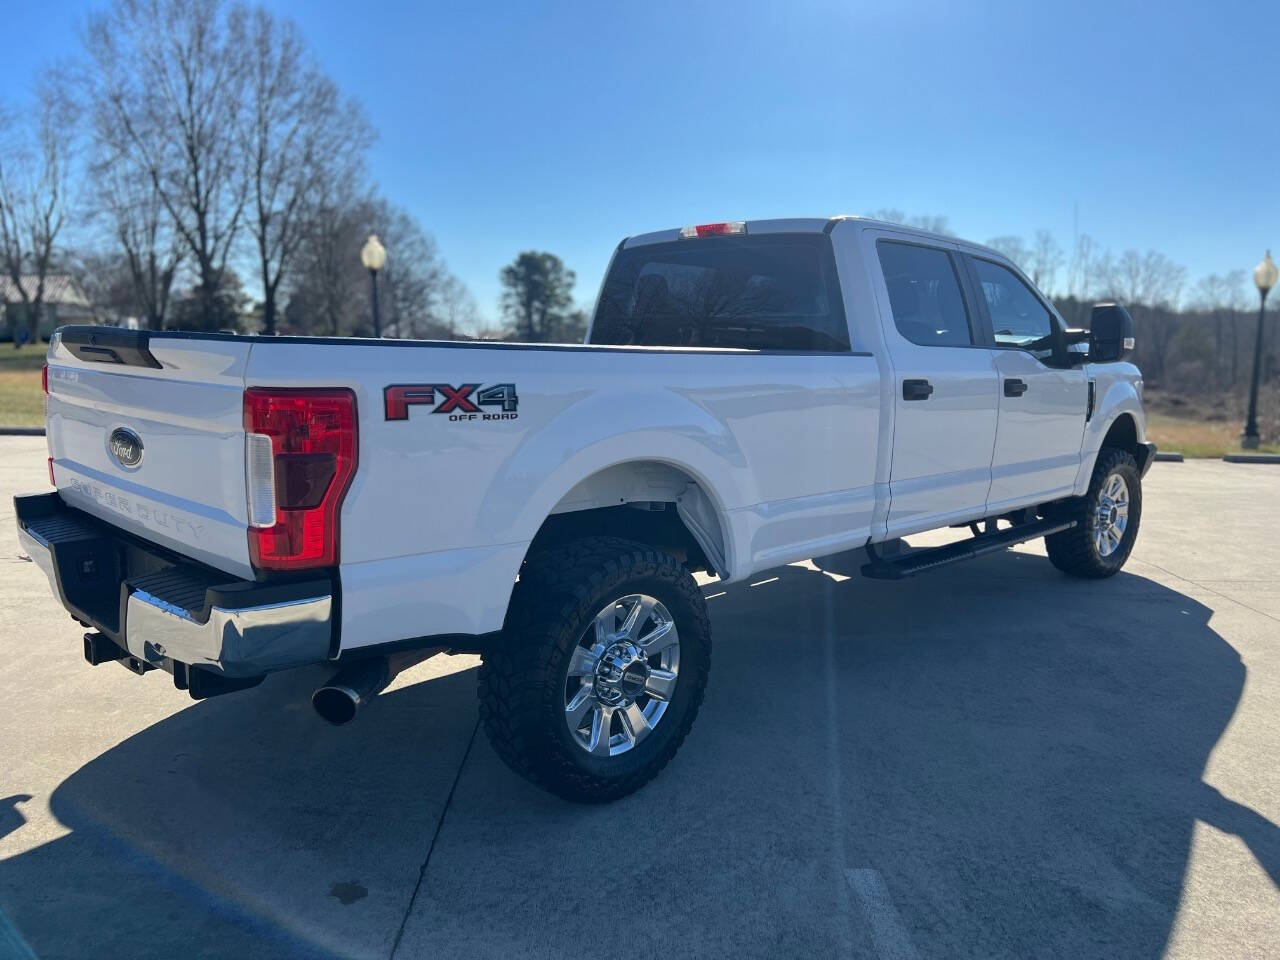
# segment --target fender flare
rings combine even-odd
[[[1082,495],[1087,490],[1098,455],[1106,438],[1120,419],[1127,416],[1132,421],[1136,456],[1146,442],[1144,413],[1141,398],[1135,385],[1127,379],[1116,379],[1106,386],[1106,391],[1096,398],[1093,416],[1087,423],[1082,441],[1082,456],[1074,490],[1076,496]]]

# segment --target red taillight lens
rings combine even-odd
[[[258,569],[290,570],[337,565],[339,561],[339,515],[342,501],[356,471],[358,449],[355,393],[345,389],[293,389],[249,388],[244,393],[244,423],[246,432],[270,437],[274,467],[276,522],[270,527],[248,529],[251,562]]]
[[[733,221],[682,227],[679,232],[680,238],[685,239],[714,236],[741,235],[746,233],[746,225],[744,221]]]

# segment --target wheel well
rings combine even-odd
[[[704,552],[676,512],[676,503],[649,502],[652,505],[638,506],[625,505],[590,509],[550,515],[540,528],[529,548],[529,555],[569,541],[591,536],[614,536],[655,547],[671,554],[695,571],[713,570]]]
[[[603,535],[620,537],[656,547],[675,555],[691,569],[724,573],[725,539],[715,506],[693,477],[673,465],[652,461],[637,461],[611,466],[579,482],[565,494],[540,527],[529,548],[529,554],[578,538]]]
[[[1136,422],[1132,416],[1126,413],[1119,415],[1110,427],[1101,444],[1103,448],[1114,448],[1136,454],[1138,441],[1137,436]]]

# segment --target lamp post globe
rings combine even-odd
[[[361,261],[365,268],[369,270],[371,279],[371,299],[374,336],[380,338],[381,332],[378,300],[377,273],[385,267],[386,257],[386,250],[376,235],[371,233],[360,251]]]
[[[370,234],[361,250],[361,259],[364,266],[369,270],[378,271],[384,267],[386,260],[386,251],[376,234]]]
[[[1255,284],[1259,292],[1260,301],[1246,425],[1241,439],[1242,449],[1256,449],[1259,445],[1260,439],[1257,421],[1257,401],[1264,334],[1265,306],[1267,295],[1280,278],[1280,271],[1268,250],[1263,259],[1255,268],[1253,273]]]
[[[1280,278],[1280,270],[1272,258],[1269,249],[1261,262],[1254,268],[1254,281],[1260,292],[1264,295],[1272,289]]]

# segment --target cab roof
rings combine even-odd
[[[837,215],[832,217],[813,217],[751,220],[745,221],[747,234],[808,233],[822,232],[840,221],[851,221],[866,227],[881,228],[917,238],[950,244],[958,244],[973,252],[979,252],[1003,262],[1008,258],[992,249],[956,236],[942,234],[902,224],[867,217],[848,215]],[[628,249],[644,245],[681,240],[680,227],[626,237],[618,249]]]

